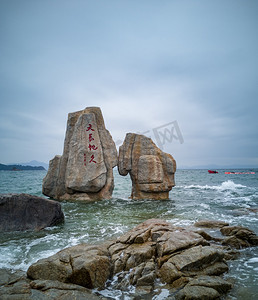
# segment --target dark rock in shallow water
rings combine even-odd
[[[201,220],[197,222],[193,225],[197,227],[212,228],[221,228],[225,226],[227,226],[230,224],[228,223],[223,221],[211,220]]]
[[[27,194],[0,194],[0,232],[11,231],[39,230],[50,226],[54,226],[64,221],[64,215],[61,209],[60,203],[45,198]]]
[[[248,247],[253,246],[257,246],[258,244],[258,238],[255,233],[251,230],[247,228],[239,226],[227,226],[220,229],[220,230],[223,235],[228,236],[222,243],[224,245],[228,245],[234,248],[239,249]]]

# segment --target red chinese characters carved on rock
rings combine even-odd
[[[84,153],[84,166],[86,166],[86,153]]]
[[[93,141],[95,139],[92,137],[92,133],[90,133],[89,136],[89,142]]]
[[[87,131],[91,130],[92,131],[96,131],[92,128],[92,124],[89,124],[89,125],[86,130]]]
[[[99,148],[94,145],[90,144],[89,145],[88,147],[91,152],[93,149],[93,151],[98,149]],[[86,130],[87,132],[90,131],[94,131],[96,130],[92,128],[92,124],[89,123],[89,124]],[[94,141],[93,134],[94,133],[89,133],[89,138],[88,136],[89,143],[93,141]],[[90,159],[89,162],[90,163],[95,163],[97,162],[93,159],[95,159],[94,154],[92,154]],[[86,167],[86,154],[84,154],[84,164]]]
[[[97,150],[99,148],[94,145],[89,144],[89,147],[87,147],[91,150],[89,151],[93,150]]]
[[[90,159],[89,163],[93,162],[96,163],[96,161],[94,159],[94,155],[91,155],[91,159]]]

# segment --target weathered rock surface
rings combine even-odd
[[[50,280],[55,280],[66,283],[73,283],[88,288],[103,288],[107,280],[111,274],[111,264],[108,251],[104,246],[99,246],[80,244],[80,245],[67,248],[46,259],[42,259],[29,267],[27,274],[29,278],[35,280],[39,279]]]
[[[141,292],[150,293],[154,290],[156,279],[160,278],[163,283],[167,284],[165,287],[171,289],[171,296],[177,295],[179,289],[186,288],[178,295],[179,299],[193,299],[187,298],[190,290],[192,290],[193,294],[198,294],[198,290],[203,295],[201,299],[214,299],[229,290],[231,285],[218,276],[228,271],[228,266],[224,258],[225,255],[221,248],[216,245],[211,245],[204,237],[197,233],[186,228],[178,227],[172,225],[162,220],[156,219],[146,221],[120,237],[108,247],[113,267],[113,274],[118,274],[118,278],[116,288],[124,290],[130,285],[134,285]],[[199,281],[191,281],[199,277]],[[204,298],[208,296],[212,298]]]
[[[255,233],[251,230],[247,228],[240,226],[229,226],[229,224],[222,221],[202,220],[193,224],[197,227],[216,228],[220,228],[220,231],[222,235],[226,236],[228,237],[222,240],[221,239],[222,245],[226,246],[230,246],[232,248],[239,249],[258,245],[258,238]]]
[[[50,226],[54,226],[64,221],[64,215],[61,209],[60,203],[40,197],[35,196],[27,194],[0,194],[0,232],[9,231],[39,230]]]
[[[49,168],[47,173],[44,179],[43,180],[43,187],[42,185],[43,194],[48,196],[52,198],[57,198],[56,196],[58,193],[58,182],[60,170],[59,169],[61,161],[62,156],[58,155],[56,155],[53,159],[49,161]]]
[[[239,249],[248,247],[253,246],[257,246],[258,244],[258,238],[253,231],[247,228],[239,226],[228,226],[221,228],[220,232],[224,235],[229,237],[222,242],[223,245],[228,245],[234,248]]]
[[[211,220],[201,220],[197,222],[193,225],[197,227],[214,228],[221,228],[225,226],[229,226],[229,223],[223,221]]]
[[[128,133],[122,145],[119,149],[118,170],[121,175],[126,176],[129,172],[132,182],[132,188],[131,199],[168,199],[169,195],[169,192],[175,184],[174,179],[174,174],[176,170],[176,163],[173,157],[169,154],[163,152],[155,145],[151,139],[145,136],[132,133]]]
[[[117,152],[115,144],[109,132],[105,127],[104,120],[100,108],[96,107],[89,107],[84,110],[68,114],[67,129],[64,144],[63,155],[54,157],[49,164],[49,169],[47,174],[43,181],[42,193],[45,195],[55,199],[66,200],[84,200],[89,201],[94,200],[107,199],[111,198],[114,186],[113,169],[117,164]]]
[[[73,299],[82,300],[87,299],[92,300],[96,300],[101,299],[95,295],[88,289],[78,285],[70,284],[66,284],[59,281],[43,280],[36,280],[32,281],[26,277],[26,273],[22,271],[13,271],[4,269],[0,269],[0,299],[3,300],[47,300],[51,299],[60,300],[69,300]]]
[[[224,247],[221,242],[209,235],[202,234],[204,229],[199,232],[193,226],[193,229],[174,226],[164,220],[156,219],[150,219],[139,225],[117,238],[102,245],[91,245],[83,244],[65,249],[48,258],[40,260],[29,267],[27,272],[28,278],[34,282],[31,287],[49,286],[53,287],[57,281],[63,284],[75,284],[89,289],[96,288],[103,289],[112,282],[112,289],[118,289],[127,292],[131,286],[135,287],[135,299],[150,299],[159,290],[157,278],[164,284],[162,288],[169,289],[169,295],[167,299],[218,299],[232,288],[232,284],[220,277],[229,270],[226,260],[231,257],[227,254],[230,250],[229,246]],[[234,231],[233,227],[223,226],[227,234]],[[253,240],[256,234],[251,233]]]

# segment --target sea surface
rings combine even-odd
[[[232,225],[240,225],[245,226],[258,233],[258,213],[254,211],[258,206],[258,169],[238,170],[229,171],[242,172],[252,171],[256,174],[225,174],[225,170],[218,170],[219,174],[208,174],[207,170],[177,170],[175,177],[176,185],[170,193],[169,200],[156,201],[148,200],[133,200],[129,199],[131,188],[130,176],[121,177],[115,168],[115,187],[112,199],[91,203],[60,202],[65,216],[65,224],[45,229],[39,232],[21,232],[5,233],[0,235],[0,268],[22,269],[27,270],[30,265],[39,259],[47,257],[66,247],[76,245],[83,242],[91,243],[100,242],[122,234],[145,220],[152,218],[161,218],[177,225],[189,225],[199,220],[207,219],[227,221]],[[258,299],[258,247],[241,250],[241,254],[239,258],[233,261],[229,261],[230,272],[225,276],[234,282],[234,287],[225,299],[252,300]],[[26,193],[41,196],[42,181],[47,171],[0,171],[0,193]],[[132,299],[130,292],[122,292],[112,289],[112,285],[101,293],[110,299]],[[168,292],[163,289],[161,294],[151,299],[166,299]]]

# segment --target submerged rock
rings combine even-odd
[[[84,110],[68,114],[67,129],[64,144],[63,155],[54,157],[49,164],[49,169],[47,174],[43,181],[42,193],[45,195],[55,199],[66,200],[83,200],[87,201],[105,199],[111,198],[114,186],[113,169],[117,164],[117,152],[115,144],[109,132],[105,127],[104,120],[100,108],[96,107],[89,107]]]
[[[193,225],[197,227],[212,228],[221,228],[225,226],[227,226],[230,224],[228,223],[223,221],[211,220],[201,220],[197,222]]]
[[[131,199],[169,199],[169,192],[175,184],[174,179],[174,174],[176,170],[176,163],[173,157],[169,154],[165,153],[158,148],[151,139],[143,135],[128,133],[122,145],[119,149],[118,170],[123,177],[129,173],[132,181],[132,186]]]
[[[257,246],[258,244],[258,238],[253,231],[247,228],[239,226],[228,226],[221,228],[220,232],[224,235],[229,237],[225,239],[224,239],[222,243],[224,245],[228,245],[234,248],[239,249],[248,247],[253,246]]]
[[[54,226],[64,221],[64,215],[61,209],[60,203],[45,198],[27,194],[0,194],[0,232],[9,231],[39,230],[40,230],[46,227]]]

